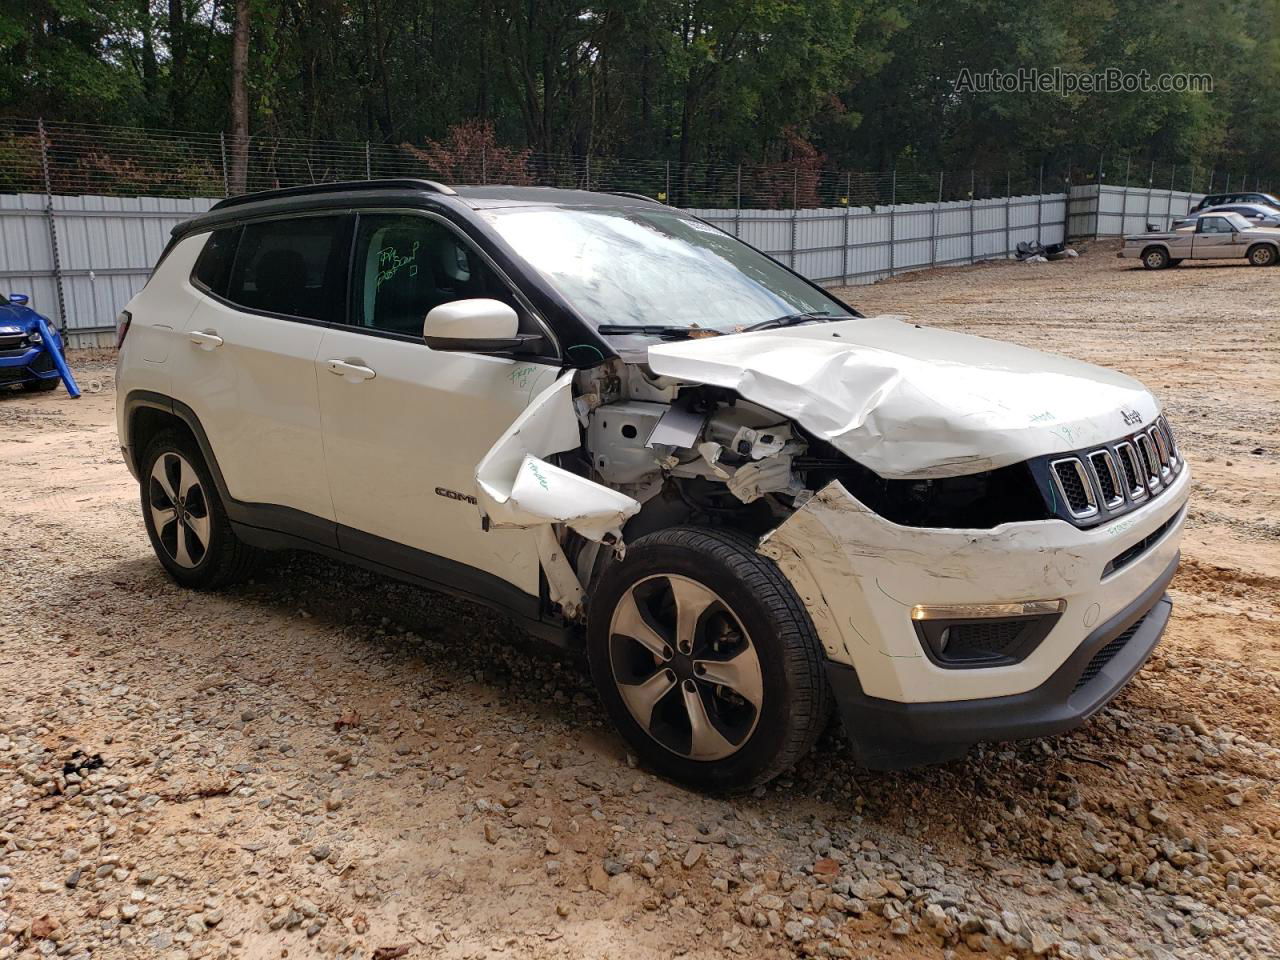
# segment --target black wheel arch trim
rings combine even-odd
[[[442,591],[488,606],[514,618],[527,631],[558,646],[567,647],[575,634],[543,604],[542,597],[527,593],[508,582],[476,568],[351,528],[284,505],[244,502],[231,496],[211,444],[197,414],[183,402],[153,391],[136,390],[126,396],[122,452],[135,478],[140,471],[139,456],[132,434],[135,415],[139,409],[156,409],[170,414],[188,426],[209,469],[229,520],[238,537],[251,545],[266,549],[300,549],[355,563],[373,571],[424,587]]]

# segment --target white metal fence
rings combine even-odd
[[[868,283],[906,271],[1009,257],[1021,241],[1060,242],[1066,240],[1067,196],[1060,193],[963,201],[789,210],[699,209],[691,211],[819,283],[834,285]],[[34,307],[65,328],[72,346],[108,345],[116,314],[144,284],[174,225],[210,207],[217,199],[13,194],[0,196],[0,277],[9,292],[29,293]]]
[[[71,346],[108,345],[116,315],[145,282],[176,224],[208,209],[216,200],[197,198],[15,195],[0,195],[0,280],[8,292],[29,294],[33,307],[67,330]]]
[[[1191,208],[1205,196],[1201,193],[1144,187],[1089,184],[1071,187],[1070,195],[1069,234],[1073,236],[1112,237],[1146,232],[1150,224],[1158,230],[1168,230],[1172,221],[1188,214]]]
[[[792,210],[745,210],[697,209],[689,211],[739,237],[815,282],[831,285],[870,283],[906,271],[1010,257],[1020,241],[1037,241],[1047,245],[1065,241],[1066,194],[1047,194],[963,201]]]

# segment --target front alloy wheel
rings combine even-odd
[[[733,755],[750,736],[759,720],[763,689],[760,663],[750,636],[722,598],[694,580],[678,575],[654,575],[629,587],[614,612],[610,628],[609,657],[614,681],[633,718],[647,734],[672,753],[692,760],[713,761]]]
[[[755,540],[723,528],[673,527],[631,541],[624,559],[609,566],[590,590],[587,649],[592,675],[608,714],[628,744],[645,764],[670,778],[705,790],[737,790],[760,784],[783,772],[810,749],[829,717],[830,696],[821,645],[804,604],[773,562],[757,553]]]
[[[1276,262],[1276,252],[1274,248],[1266,244],[1259,244],[1248,251],[1248,260],[1252,265],[1261,267],[1270,266]]]

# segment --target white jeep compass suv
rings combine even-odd
[[[532,633],[585,652],[607,711],[631,747],[655,770],[702,788],[739,788],[773,778],[808,751],[835,706],[860,761],[879,769],[957,757],[976,741],[1048,735],[1074,727],[1103,706],[1144,663],[1165,626],[1191,476],[1152,394],[1126,375],[1014,346],[860,313],[773,260],[695,217],[639,197],[538,188],[448,187],[415,179],[292,188],[226,200],[178,227],[151,280],[120,316],[118,425],[125,461],[139,480],[145,525],[159,560],[180,585],[211,589],[245,576],[264,549],[307,548],[501,608]]]

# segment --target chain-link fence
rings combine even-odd
[[[241,143],[228,134],[183,132],[5,118],[0,121],[0,193],[214,197],[329,181],[398,177],[425,177],[450,183],[540,185],[643,194],[677,206],[707,208],[801,209],[947,201],[1061,192],[1068,182],[1068,170],[950,171],[903,170],[877,173],[832,170],[811,161],[729,165],[595,156],[559,156],[485,145],[427,144],[422,146],[253,137]]]
[[[954,201],[1063,192],[1073,185],[1093,183],[1204,193],[1270,189],[1270,180],[1249,171],[1160,162],[1105,152],[1048,168],[930,170],[901,168],[879,173],[832,170],[813,160],[734,164],[689,163],[631,158],[550,155],[478,143],[376,144],[253,136],[242,141],[228,134],[171,131],[22,119],[0,119],[0,193],[212,197],[321,182],[392,177],[425,177],[451,183],[540,185],[639,193],[681,207],[751,209],[797,209]]]

